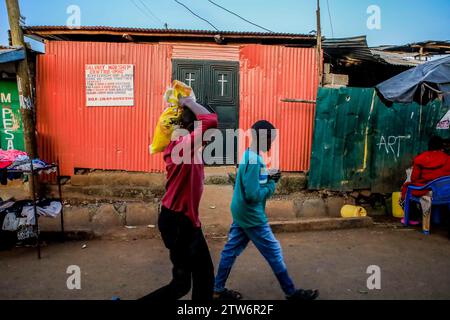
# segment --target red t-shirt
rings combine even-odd
[[[196,118],[202,123],[190,135],[182,136],[177,140],[170,143],[164,153],[164,160],[166,164],[167,176],[166,192],[162,200],[162,205],[168,209],[176,212],[183,213],[190,219],[195,227],[201,227],[201,223],[199,217],[199,205],[203,191],[204,177],[204,166],[202,154],[204,145],[203,141],[203,135],[208,129],[217,128],[218,124],[218,119],[216,114],[208,114],[204,115],[200,115]],[[175,155],[179,155],[185,159],[189,159],[191,163],[181,162],[179,158],[172,159],[172,152],[176,147]],[[190,150],[190,154],[185,156],[182,150]]]
[[[448,176],[450,175],[450,158],[447,154],[442,151],[427,151],[415,157],[413,169],[411,177],[411,182],[404,185],[402,189],[402,194],[403,200],[406,196],[407,187],[411,184],[415,186],[424,186],[430,182],[441,177]],[[430,191],[428,190],[422,191],[412,191],[413,196],[419,197],[426,194]]]

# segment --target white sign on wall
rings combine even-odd
[[[86,65],[85,75],[86,77],[86,103],[88,107],[115,106],[134,106],[134,65],[128,64],[109,64],[105,65]]]
[[[450,109],[438,123],[436,129],[444,130],[448,130],[450,127]]]

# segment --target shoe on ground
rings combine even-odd
[[[319,290],[315,289],[316,290],[308,290],[298,289],[292,296],[288,296],[287,299],[287,300],[294,301],[309,301],[316,300],[319,296]]]
[[[214,300],[223,301],[235,301],[242,300],[242,294],[236,291],[232,290],[225,289],[224,291],[220,292],[215,292],[213,298]]]
[[[421,222],[419,221],[410,220],[409,223],[410,226],[417,226],[421,224]],[[402,224],[405,225],[405,220],[404,217],[401,221]]]

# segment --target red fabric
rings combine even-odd
[[[13,164],[13,162],[11,161],[0,161],[0,169],[4,169],[9,167],[9,166]]]
[[[415,157],[411,179],[411,183],[404,183],[402,190],[402,199],[406,198],[407,187],[411,184],[415,186],[423,186],[436,179],[446,176],[450,176],[450,158],[447,154],[442,151],[427,151]],[[424,195],[429,192],[425,190],[423,191],[413,191],[413,196],[419,197]]]
[[[173,142],[168,146],[164,153],[164,160],[166,164],[167,176],[166,193],[162,200],[162,205],[170,210],[186,214],[193,223],[195,227],[201,227],[201,223],[199,217],[199,205],[203,191],[204,177],[204,166],[202,157],[203,143],[199,143],[195,144],[194,139],[202,139],[204,132],[209,129],[217,128],[218,124],[217,115],[214,114],[198,115],[198,121],[201,121],[201,126],[197,127],[190,135],[184,136]],[[178,164],[174,163],[171,154],[175,147],[182,149],[183,145],[179,144],[191,145],[191,154],[190,156],[191,164],[182,163]],[[194,149],[194,145],[199,147]]]
[[[16,159],[20,156],[27,156],[27,153],[23,152],[24,151],[12,150],[1,150],[0,148],[0,160],[3,161],[16,161]]]

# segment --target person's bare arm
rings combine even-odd
[[[208,109],[201,105],[195,102],[194,99],[190,98],[181,98],[179,101],[179,102],[181,106],[189,108],[196,116],[202,115],[211,114],[211,113]]]

